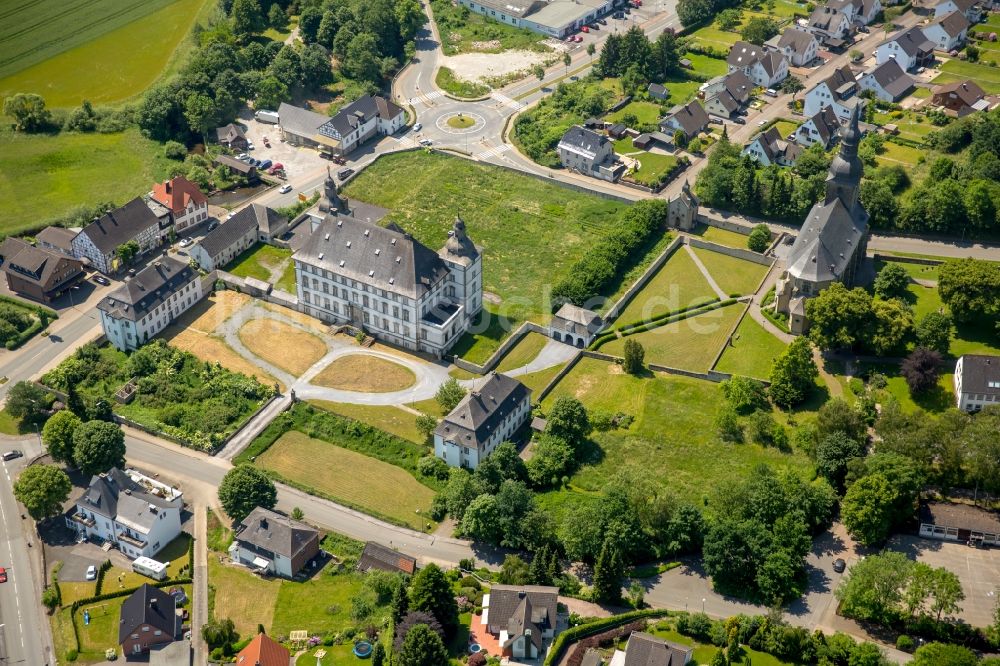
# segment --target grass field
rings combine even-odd
[[[709,370],[745,306],[741,304],[735,304],[624,338],[617,338],[601,346],[599,351],[620,357],[624,355],[624,341],[630,338],[638,342],[645,348],[645,362],[700,372]]]
[[[886,141],[884,144],[884,152],[876,157],[876,159],[879,165],[900,165],[907,168],[911,168],[916,166],[925,153],[923,150]]]
[[[445,92],[458,97],[471,98],[481,97],[490,93],[490,87],[485,85],[458,78],[450,68],[442,66],[439,69],[435,79],[435,83],[438,87]]]
[[[209,3],[205,0],[100,0],[64,3],[53,0],[38,0],[34,2],[12,3],[0,11],[0,41],[5,47],[0,59],[0,98],[18,92],[40,93],[51,107],[74,107],[86,98],[96,104],[108,104],[122,101],[141,93],[170,68],[175,51],[181,46],[202,11]]]
[[[669,92],[668,98],[665,102],[668,107],[679,104],[684,104],[693,99],[696,95],[701,84],[699,81],[679,78],[672,78],[662,82],[664,86],[668,88]]]
[[[737,328],[731,345],[727,345],[715,369],[722,372],[753,377],[760,379],[768,379],[774,359],[785,350],[786,344],[767,331],[748,314],[743,319]]]
[[[618,111],[607,116],[606,121],[614,123],[621,122],[625,117],[630,115],[635,117],[638,124],[656,124],[663,114],[661,107],[657,104],[645,101],[633,101]]]
[[[532,331],[526,334],[500,361],[496,368],[496,372],[506,372],[526,365],[537,357],[538,354],[547,343],[550,338]]]
[[[320,408],[370,425],[418,444],[425,444],[425,438],[416,427],[416,415],[395,406],[379,406],[339,403],[321,400],[312,400],[308,403]]]
[[[25,135],[3,130],[0,134],[0,155],[4,155],[0,174],[0,236],[44,227],[48,221],[63,217],[75,208],[110,201],[120,205],[149,191],[154,182],[166,176],[170,162],[162,156],[162,149],[156,142],[146,139],[136,130],[115,134],[91,134],[63,133],[56,135]]]
[[[324,356],[327,351],[326,343],[318,336],[284,322],[269,318],[261,318],[248,321],[238,331],[239,339],[253,354],[296,377],[301,375]]]
[[[715,294],[691,258],[682,247],[678,247],[659,270],[653,275],[649,281],[628,303],[615,321],[616,326],[637,322],[714,298]]]
[[[958,357],[964,354],[987,354],[1000,355],[1000,341],[998,341],[993,322],[956,322],[949,353],[951,356]],[[908,293],[907,300],[913,308],[915,320],[919,321],[927,313],[941,310],[947,311],[936,288],[925,287],[911,283],[908,287]]]
[[[775,123],[774,127],[778,130],[780,136],[784,139],[798,129],[799,123],[790,120],[782,119]]]
[[[934,79],[933,84],[949,83],[957,80],[972,79],[982,87],[984,91],[990,94],[1000,93],[1000,68],[977,63],[972,63],[956,59],[952,59],[940,66],[943,73]]]
[[[695,72],[712,77],[727,73],[728,67],[725,59],[715,58],[701,54],[693,53],[687,53],[683,56],[692,62],[692,67]]]
[[[905,111],[902,118],[893,118],[887,113],[875,113],[874,123],[878,125],[894,124],[898,127],[900,137],[914,141],[921,142],[925,140],[928,135],[939,129],[928,120],[923,114],[919,114],[913,111]],[[926,90],[921,87],[914,90]]]
[[[256,631],[258,622],[272,632],[274,610],[280,588],[285,583],[279,579],[263,579],[242,568],[221,564],[217,555],[209,552],[208,563],[208,575],[210,588],[210,594],[214,594],[214,617],[219,618],[230,618],[241,636],[253,635]]]
[[[572,264],[615,222],[623,205],[497,168],[442,155],[408,152],[383,156],[344,189],[347,197],[386,207],[392,211],[385,222],[395,222],[433,249],[443,246],[456,215],[462,215],[472,240],[483,249],[484,289],[500,297],[500,305],[488,305],[503,318],[468,342],[460,342],[456,352],[468,359],[487,357],[522,319],[544,322],[548,315],[547,288],[564,277]]]
[[[382,358],[364,354],[352,354],[336,358],[312,379],[311,383],[329,388],[354,391],[377,393],[400,391],[412,386],[416,381],[414,373],[404,366]]]
[[[264,244],[259,244],[239,255],[223,269],[237,276],[245,278],[249,277],[273,283],[276,288],[281,289],[292,294],[296,294],[294,266],[291,260],[292,250]]]
[[[598,461],[585,464],[571,479],[571,485],[579,491],[557,491],[542,501],[548,505],[558,505],[600,490],[615,472],[623,468],[631,468],[654,478],[667,479],[680,496],[699,503],[716,488],[744,477],[759,463],[789,468],[804,475],[810,474],[811,466],[805,455],[800,453],[788,454],[751,444],[732,445],[719,441],[712,424],[721,401],[719,384],[679,376],[658,374],[639,377],[625,374],[619,366],[584,357],[569,373],[543,402],[543,412],[561,395],[576,396],[589,410],[621,411],[634,416],[636,421],[628,429],[594,433],[593,437],[603,454]]]
[[[747,244],[748,236],[739,233],[716,227],[700,224],[691,234],[696,235],[704,240],[729,247],[743,249],[747,249]]]
[[[314,488],[322,495],[346,503],[375,514],[386,516],[416,529],[424,529],[429,519],[425,517],[435,493],[401,468],[306,435],[296,430],[284,434],[256,460],[256,464],[264,469],[276,472],[286,479]]]
[[[639,160],[640,167],[630,175],[636,182],[651,187],[657,186],[665,175],[673,171],[678,164],[678,160],[675,156],[649,152],[640,152],[639,154],[631,156]]]
[[[727,255],[710,250],[692,247],[692,249],[718,285],[726,294],[746,295],[754,293],[768,270],[767,266]]]
[[[13,436],[23,434],[31,428],[26,424],[22,425],[21,420],[11,415],[6,408],[0,410],[0,433]]]
[[[690,34],[692,38],[703,45],[717,49],[724,49],[728,50],[734,43],[740,39],[739,32],[734,32],[722,31],[713,24],[710,24],[697,30]]]

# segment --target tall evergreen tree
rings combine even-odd
[[[611,543],[610,539],[606,539],[603,545],[594,568],[593,585],[593,596],[596,601],[611,603],[621,601],[621,580],[624,575],[624,564],[618,548]]]

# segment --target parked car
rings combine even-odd
[[[240,153],[237,157],[236,159],[242,161],[249,159],[249,155],[246,153]]]
[[[583,37],[579,34],[574,36],[574,42],[576,42],[578,43],[583,41]]]
[[[341,155],[333,155],[332,160],[333,161],[337,164],[341,165],[345,165],[346,163],[346,159]]]
[[[777,97],[778,95],[778,91],[772,88],[769,88],[765,90],[765,94],[768,96],[773,97]]]
[[[868,27],[864,25],[860,25],[858,28],[858,31],[864,33],[869,33],[870,31]]]
[[[612,16],[614,19],[623,20],[624,20],[624,13],[621,11],[617,11],[619,12],[615,12]]]
[[[7,582],[7,574],[5,569],[6,568],[0,567],[0,583],[3,583]]]
[[[625,15],[629,15],[631,14],[631,10],[629,7],[625,7],[622,11],[624,14]]]
[[[835,572],[839,573],[843,573],[846,568],[846,562],[841,558],[837,558],[833,563],[833,568]]]
[[[4,461],[12,460],[23,456],[23,453],[19,450],[13,449],[6,452],[2,456]]]
[[[97,576],[97,567],[94,565],[89,565],[86,571],[85,577],[87,581],[96,580]]]
[[[741,117],[737,116],[732,119],[732,121],[736,124],[745,125],[746,123],[745,119]]]
[[[599,18],[595,21],[598,23],[602,25],[607,25],[607,20],[603,18]]]
[[[758,126],[762,126],[766,124],[767,122],[766,120],[762,119],[763,120],[759,120],[757,124]]]
[[[258,165],[261,170],[265,170],[271,167],[273,163],[271,159],[266,159]]]
[[[341,180],[345,180],[353,174],[354,170],[350,168],[346,168],[338,171],[337,177]]]
[[[427,138],[423,139],[419,142],[419,144],[424,146],[428,146],[432,145],[433,141],[430,139],[425,139]]]
[[[110,282],[107,278],[101,275],[96,275],[92,278],[95,283],[105,286],[109,286]]]
[[[209,231],[211,231],[218,227],[219,223],[217,220],[213,220],[209,225],[207,229]]]
[[[589,28],[592,30],[599,30],[600,28],[599,24],[595,22],[595,23],[590,25]]]
[[[412,130],[416,132],[417,132],[421,131],[422,127],[421,123],[418,122],[413,125]]]
[[[193,239],[189,237],[185,238],[180,241],[180,247],[185,248],[191,246],[193,243]]]
[[[255,150],[255,146],[253,142],[251,141],[249,142],[248,143],[247,150],[250,151],[251,151]]]
[[[575,41],[575,37],[571,35],[569,36],[567,36],[565,40],[568,43],[574,43]]]
[[[589,33],[590,29],[588,26],[585,25],[580,28],[582,32],[587,33]]]
[[[285,184],[279,188],[279,193],[284,194],[288,193],[292,190],[292,186],[289,184]]]
[[[320,151],[319,156],[319,157],[323,159],[331,160],[334,158],[333,157],[332,153],[325,151]]]

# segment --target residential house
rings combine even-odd
[[[130,241],[135,241],[139,248],[139,254],[147,252],[160,244],[162,237],[158,219],[142,199],[137,197],[123,206],[107,213],[86,226],[72,241],[73,256],[79,259],[86,259],[94,269],[104,273],[110,273],[118,268],[117,249]]]
[[[957,408],[967,412],[977,412],[985,407],[1000,403],[1000,356],[965,354],[957,360],[954,376],[954,385]]]
[[[730,50],[727,60],[728,72],[743,71],[755,85],[765,88],[773,88],[779,85],[788,75],[788,63],[783,54],[743,41],[737,41]]]
[[[467,234],[464,220],[456,219],[444,247],[436,253],[394,224],[385,227],[343,215],[327,214],[320,218],[314,218],[312,234],[292,257],[295,264],[297,296],[306,313],[325,321],[351,325],[384,341],[415,351],[428,352],[440,358],[467,331],[472,321],[482,308],[482,255]],[[332,179],[327,179],[327,201],[338,196]]]
[[[624,651],[616,650],[607,666],[685,666],[691,662],[693,657],[693,648],[670,641],[659,638],[643,632],[633,632],[629,637]]]
[[[835,8],[824,5],[816,8],[812,13],[808,21],[807,29],[824,45],[834,49],[843,48],[846,44],[846,40],[850,34],[852,22],[849,16]]]
[[[290,653],[288,649],[264,633],[259,633],[236,655],[235,666],[288,666],[290,662]]]
[[[531,391],[524,384],[508,376],[492,372],[468,394],[457,405],[439,424],[434,432],[434,445],[435,455],[454,467],[462,467],[473,470],[501,443],[509,440],[530,417],[531,403]]]
[[[874,21],[882,10],[882,5],[880,0],[829,0],[826,5],[841,12],[848,17],[852,24],[859,25],[869,25]]]
[[[570,303],[564,303],[550,321],[549,332],[551,339],[581,348],[587,347],[605,324],[598,314],[590,310],[576,306]]]
[[[679,130],[689,139],[693,138],[707,127],[709,123],[709,117],[704,108],[698,100],[693,100],[684,106],[675,106],[668,115],[661,119],[659,123],[661,130],[672,135]]]
[[[81,537],[114,545],[124,554],[133,559],[140,557],[152,557],[182,533],[180,514],[183,507],[183,499],[180,490],[130,469],[113,468],[107,472],[93,476],[87,488],[75,502],[72,514],[66,517],[66,524]]]
[[[839,120],[831,107],[827,106],[823,110],[806,120],[796,131],[795,142],[803,148],[807,148],[816,143],[822,144],[824,150],[830,146],[840,127]]]
[[[780,34],[765,42],[765,46],[782,54],[792,66],[802,67],[808,65],[817,58],[818,42],[815,36],[810,32],[793,27],[788,27]]]
[[[736,70],[727,74],[716,77],[702,85],[699,92],[705,97],[704,107],[706,112],[717,117],[730,118],[744,105],[749,101],[755,85],[742,70]]]
[[[862,102],[856,95],[858,91],[858,84],[854,74],[849,66],[845,65],[833,71],[830,76],[816,84],[805,93],[804,102],[804,116],[812,117],[827,107],[832,107],[839,120],[844,123],[849,117],[853,109]]]
[[[134,350],[151,339],[179,316],[203,298],[202,282],[197,272],[187,264],[169,256],[164,256],[131,278],[99,302],[98,307],[104,332],[108,340],[113,346],[122,351]]]
[[[216,164],[224,167],[228,170],[229,174],[243,177],[249,182],[254,182],[258,180],[259,176],[256,167],[227,155],[218,155],[214,160]]]
[[[776,127],[772,126],[765,131],[757,135],[743,150],[743,155],[748,155],[764,166],[769,166],[773,164],[780,166],[793,166],[803,150],[800,146],[783,138]]]
[[[280,214],[275,210],[264,205],[255,203],[250,206],[257,221],[258,233],[258,240],[265,243],[271,243],[285,235],[289,229],[290,222],[288,218]]]
[[[225,266],[245,251],[257,244],[259,235],[258,223],[253,206],[247,206],[209,232],[204,238],[189,249],[189,254],[202,270],[211,271]]]
[[[257,507],[244,519],[236,529],[233,542],[229,549],[230,558],[235,562],[245,565],[263,574],[291,578],[298,574],[305,566],[319,554],[319,532],[310,526],[268,509]]]
[[[230,124],[216,128],[216,136],[218,143],[234,150],[247,151],[249,144],[242,127],[231,122]]]
[[[982,3],[978,0],[938,0],[934,7],[934,19],[941,18],[953,12],[958,11],[962,13],[969,22],[973,24],[977,23],[981,20],[983,11]]]
[[[614,165],[614,151],[613,144],[608,137],[578,126],[572,126],[563,136],[556,148],[563,167],[593,177],[613,182],[621,176],[624,170],[623,165]]]
[[[862,91],[872,91],[877,99],[887,102],[896,102],[906,96],[914,85],[914,80],[906,73],[895,59],[890,59],[864,73],[858,81],[859,87]]]
[[[37,247],[54,251],[73,257],[74,256],[72,243],[79,232],[62,227],[48,226],[35,235],[35,239]]]
[[[669,90],[661,84],[655,83],[650,83],[647,87],[647,92],[652,99],[665,100],[669,97]]]
[[[928,66],[934,58],[935,43],[926,36],[920,26],[914,26],[897,33],[880,44],[875,50],[876,63],[880,65],[891,59],[895,59],[905,72]]]
[[[979,111],[986,111],[995,106],[976,82],[969,80],[936,86],[933,90],[932,104],[942,109],[947,114],[960,117]]]
[[[922,537],[964,543],[981,546],[986,545],[1000,546],[1000,515],[995,511],[968,504],[932,501],[921,503],[919,516],[920,526],[919,533]]]
[[[730,119],[740,110],[741,105],[728,90],[723,89],[718,93],[705,99],[704,108],[707,113],[718,118]]]
[[[373,569],[409,575],[413,575],[416,571],[416,559],[370,540],[365,546],[357,564],[357,571],[367,572]]]
[[[405,113],[401,107],[380,96],[365,95],[339,110],[334,116],[330,117],[284,103],[280,105],[278,112],[280,130],[286,141],[292,144],[326,149],[337,155],[346,155],[376,135],[391,135],[400,129],[405,122]]]
[[[547,645],[554,636],[558,620],[558,588],[547,586],[529,586],[493,585],[483,599],[483,624],[487,626],[487,630],[497,638],[501,649],[501,658],[516,659],[538,659],[545,655]]]
[[[809,212],[793,244],[786,261],[787,268],[776,285],[775,310],[789,314],[789,328],[794,335],[804,333],[808,326],[804,306],[805,300],[814,296],[835,282],[841,282],[849,288],[853,287],[866,251],[869,230],[868,215],[859,199],[860,188],[863,166],[858,154],[861,132],[859,126],[859,109],[855,107],[847,125],[841,128],[841,143],[839,153],[832,161],[826,181],[826,194],[823,200],[815,204]]]
[[[948,52],[959,49],[965,41],[970,24],[961,11],[955,11],[937,19],[923,29],[924,34],[928,40],[934,43],[936,50]]]
[[[44,303],[50,303],[84,278],[83,263],[79,260],[54,250],[33,246],[16,237],[7,237],[0,246],[0,257],[8,288],[16,294]]]
[[[202,223],[208,219],[208,200],[198,187],[183,176],[177,176],[170,180],[155,185],[150,195],[150,200],[161,205],[169,211],[171,224],[175,231],[179,233],[192,226]]]
[[[668,200],[668,227],[688,231],[692,230],[697,222],[699,202],[697,198],[691,190],[688,181],[685,180],[680,194],[673,199]]]
[[[174,597],[160,589],[144,583],[121,604],[118,628],[118,642],[126,658],[147,653],[155,647],[181,639],[182,616],[177,613],[176,601]]]

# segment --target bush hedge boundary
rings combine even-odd
[[[554,666],[559,661],[570,644],[612,628],[627,624],[635,620],[664,617],[670,616],[671,612],[663,609],[647,609],[634,611],[569,628],[558,635],[544,661],[542,666]]]
[[[5,303],[28,311],[35,314],[37,318],[28,328],[19,333],[17,337],[8,340],[4,346],[9,350],[14,350],[18,348],[47,327],[49,322],[59,318],[58,313],[43,306],[27,302],[8,296],[0,294],[0,303]]]
[[[729,298],[722,301],[716,300],[698,307],[661,316],[639,325],[626,329],[616,329],[609,333],[601,335],[593,341],[590,348],[595,351],[608,342],[618,337],[625,337],[649,331],[670,324],[677,322],[737,303],[739,299]]]

